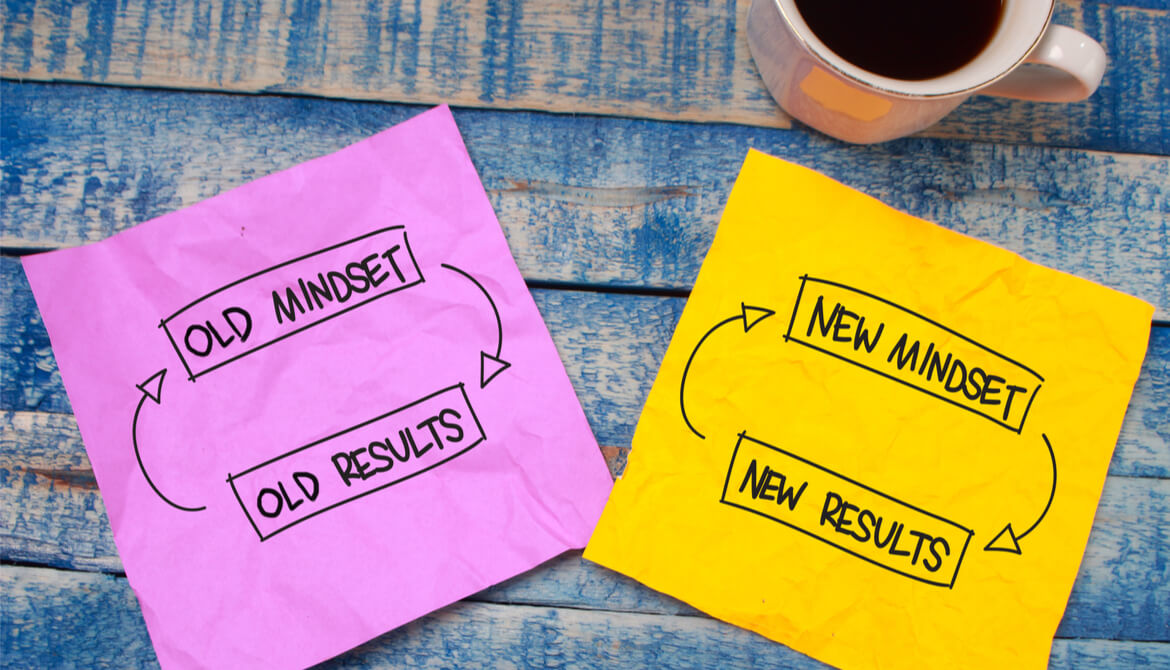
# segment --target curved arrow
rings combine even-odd
[[[1053,448],[1046,434],[1041,434],[1049,451],[1052,467],[1052,485],[1049,497],[1043,511],[1037,520],[1022,533],[1016,534],[1010,522],[985,546],[985,551],[996,551],[1010,553],[1018,555],[1022,553],[1018,542],[1032,532],[1046,516],[1054,499],[1057,477],[1057,466]]]
[[[745,333],[761,321],[775,314],[773,310],[747,305],[741,302],[741,314],[723,320],[706,332],[696,345],[685,366],[680,384],[680,406],[683,419],[689,429],[701,439],[705,439],[704,435],[697,430],[689,420],[685,406],[685,389],[686,379],[696,354],[703,344],[715,331],[724,326],[738,321],[742,322]]]
[[[442,267],[457,273],[468,279],[475,284],[487,299],[493,311],[497,325],[497,344],[495,356],[485,351],[481,351],[481,388],[485,388],[496,376],[512,365],[501,358],[502,348],[502,321],[497,307],[491,296],[482,284],[467,272],[448,264],[443,263]]]
[[[156,404],[161,404],[161,386],[167,370],[164,368],[136,386],[143,394],[139,401],[135,411],[132,426],[132,440],[138,464],[143,475],[147,482],[158,496],[165,502],[178,510],[192,512],[205,510],[206,506],[194,507],[187,507],[176,503],[167,498],[154,483],[145,469],[140,452],[136,433],[138,420],[142,407],[148,398]]]

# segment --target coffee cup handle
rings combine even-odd
[[[982,89],[977,93],[1040,102],[1074,102],[1090,97],[1102,80],[1107,60],[1104,50],[1098,42],[1077,30],[1061,25],[1050,25],[1041,39],[1022,65],[999,80]]]

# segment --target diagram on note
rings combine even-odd
[[[463,303],[479,300],[494,324],[495,338],[479,355],[479,369],[468,369],[466,376],[441,389],[418,388],[418,398],[379,415],[277,454],[255,465],[227,474],[226,483],[261,541],[327,511],[422,474],[457,457],[487,439],[464,384],[471,383],[481,390],[511,365],[502,356],[505,329],[492,295],[471,273],[444,262],[432,269],[456,279],[443,285],[428,284],[409,243],[406,227],[399,225],[377,230],[254,272],[199,297],[162,319],[158,327],[170,344],[188,381],[211,393],[222,392],[208,376],[226,365],[255,365],[253,355],[275,357],[296,355],[295,347],[280,344],[312,327],[340,318],[376,300],[392,301],[396,293],[407,290],[438,291],[447,299]],[[205,511],[206,505],[184,505],[168,497],[149,475],[138,434],[138,418],[147,399],[160,406],[167,367],[136,386],[143,394],[134,411],[130,439],[143,478],[162,502],[181,512]],[[425,346],[405,333],[396,347]],[[402,377],[424,378],[410,369],[401,369]],[[404,321],[412,321],[407,310],[399,310]]]
[[[273,667],[307,667],[586,543],[613,482],[544,321],[521,275],[449,110],[439,107],[346,148],[241,186],[93,244],[28,257],[23,262],[48,331],[126,572],[163,668],[231,667],[260,658]]]
[[[744,626],[837,667],[1043,667],[1091,527],[1093,514],[1148,335],[1150,307],[1133,298],[1035,264],[1006,251],[900,213],[809,170],[753,152],[748,156],[638,423],[625,473],[615,489],[584,556],[723,619]]]

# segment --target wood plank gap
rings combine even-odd
[[[476,594],[438,609],[420,619],[425,619],[451,611],[462,603],[472,603],[489,607],[513,608],[517,611],[528,610],[533,611],[546,610],[569,611],[595,614],[616,613],[641,618],[657,618],[668,619],[682,617],[692,620],[704,619],[714,621],[720,621],[710,615],[698,610],[670,612],[657,611],[616,609],[602,609],[569,605],[563,603],[549,604],[539,604],[528,602],[519,602],[515,603],[478,599]],[[1125,638],[1114,636],[1095,637],[1062,635],[1058,632],[1054,636],[1053,640],[1090,642],[1099,641],[1167,645],[1166,641],[1161,639]],[[0,562],[0,566],[59,572],[72,572],[74,571],[23,565],[7,561]],[[126,576],[120,573],[103,575],[115,582],[126,580]],[[746,630],[723,622],[733,630],[742,631]]]
[[[15,257],[17,258],[55,250],[60,247],[44,246],[31,246],[27,247],[15,246],[0,246],[0,257]]]
[[[530,279],[525,281],[529,289],[568,291],[594,293],[604,293],[656,297],[688,298],[691,292],[689,288],[659,287],[651,286],[600,284],[540,279]]]
[[[244,98],[303,98],[316,100],[375,105],[393,105],[401,107],[417,107],[420,112],[443,103],[385,100],[322,94],[291,89],[285,90],[251,90],[220,88],[204,88],[127,83],[81,79],[24,77],[20,78],[0,75],[0,82],[16,84],[32,84],[48,86],[60,86],[183,94],[194,94],[217,95]],[[539,109],[514,109],[508,108],[503,111],[545,112]],[[451,104],[451,108],[481,109],[485,108]],[[573,112],[574,116],[583,115]]]
[[[661,115],[625,115],[585,110],[562,110],[528,106],[484,106],[441,101],[381,99],[315,93],[291,89],[277,90],[266,89],[250,90],[219,88],[193,88],[174,86],[130,84],[116,82],[60,78],[53,79],[30,77],[19,78],[0,75],[0,82],[19,85],[24,84],[167,93],[176,95],[191,94],[241,98],[304,99],[373,106],[392,106],[398,108],[416,108],[419,112],[447,103],[452,110],[487,112],[515,112],[548,116],[594,119],[612,119],[668,123],[673,125],[710,127],[729,126],[756,129],[791,130],[789,125],[774,126],[747,120],[716,118],[707,119]],[[1165,159],[1170,153],[1135,151],[1122,148],[1099,148],[1078,143],[1053,141],[1040,144],[1033,143],[1017,138],[1005,139],[994,137],[959,137],[933,131],[939,128],[938,123],[918,133],[891,142],[913,139],[931,140],[973,146],[1033,148],[1076,151],[1111,156],[1128,156],[1138,158]],[[808,131],[814,136],[827,141],[834,141],[814,131]],[[842,144],[862,149],[866,145]]]

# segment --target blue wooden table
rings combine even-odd
[[[573,2],[504,1],[128,0],[9,1],[1,6],[0,193],[0,664],[6,667],[153,667],[156,663],[139,609],[121,568],[103,507],[45,332],[19,264],[21,255],[92,241],[368,136],[437,103],[448,101],[613,472],[621,473],[637,417],[744,155],[750,146],[811,167],[910,213],[1019,252],[1025,257],[1142,297],[1157,307],[1149,351],[1114,456],[1081,571],[1053,646],[1052,667],[1170,667],[1170,157],[1170,3],[1165,0],[1059,0],[1055,19],[1100,39],[1112,59],[1102,87],[1083,104],[1046,105],[977,97],[917,137],[871,147],[842,145],[791,122],[770,99],[747,52],[744,27],[747,1]],[[685,605],[582,560],[578,551],[384,636],[327,664],[336,667],[824,667],[780,645],[706,617]]]

